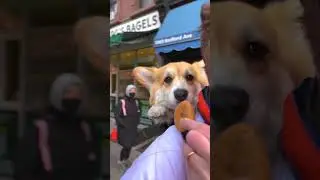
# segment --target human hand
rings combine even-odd
[[[206,124],[191,120],[182,120],[180,124],[182,128],[187,130],[188,132],[186,136],[186,142],[184,146],[184,153],[188,166],[188,180],[210,180],[210,126]]]

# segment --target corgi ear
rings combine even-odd
[[[273,19],[275,21],[284,20],[288,22],[293,20],[297,20],[303,16],[304,10],[300,0],[286,0],[282,2],[276,2],[272,3],[265,8],[265,11],[269,17]]]
[[[157,69],[158,68],[152,67],[137,67],[133,69],[133,72],[132,72],[135,79],[136,80],[142,85],[149,90],[150,90],[151,86],[154,82],[155,79],[154,74],[156,73]]]
[[[316,72],[316,68],[314,64],[313,58],[313,54],[308,40],[305,35],[304,28],[301,22],[299,21],[302,16],[303,18],[303,7],[300,0],[286,0],[283,2],[276,2],[271,4],[264,9],[266,16],[271,24],[274,28],[277,33],[277,40],[279,48],[279,53],[282,58],[282,62],[286,69],[290,70],[290,75],[294,82],[298,84],[307,77],[311,77],[315,76]]]
[[[195,61],[192,65],[194,69],[196,72],[197,79],[201,84],[204,87],[209,85],[208,80],[207,73],[206,75],[205,68],[205,64],[203,60],[200,61],[196,62]]]

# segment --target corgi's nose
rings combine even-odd
[[[185,89],[177,89],[174,91],[174,95],[176,99],[176,100],[180,102],[186,100],[188,96],[188,91]]]
[[[242,121],[248,110],[249,106],[249,96],[247,92],[243,89],[237,87],[217,85],[210,91],[210,100],[212,101],[213,105],[211,108],[211,115],[213,119],[217,122],[217,131],[221,131],[232,125],[241,121]]]

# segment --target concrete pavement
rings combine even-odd
[[[119,144],[112,142],[110,142],[110,166],[111,180],[119,180],[121,176],[117,162],[118,161],[121,149],[121,146]],[[134,150],[133,149],[130,155],[130,159],[132,162],[141,154],[138,151]]]
[[[111,180],[119,180],[121,176],[117,162],[119,160],[120,152],[122,147],[118,144],[114,142],[110,142],[110,168]],[[130,161],[133,162],[140,154],[134,147],[131,151],[130,157]],[[110,133],[112,129],[112,128],[116,127],[115,119],[114,118],[110,118]]]

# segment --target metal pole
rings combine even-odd
[[[22,136],[24,132],[26,121],[26,100],[27,80],[28,80],[27,76],[27,72],[28,50],[27,51],[28,46],[29,18],[29,9],[26,3],[23,6],[23,15],[22,17],[24,18],[23,23],[23,29],[21,43],[21,52],[19,66],[19,93],[18,114],[18,137],[22,137]]]

